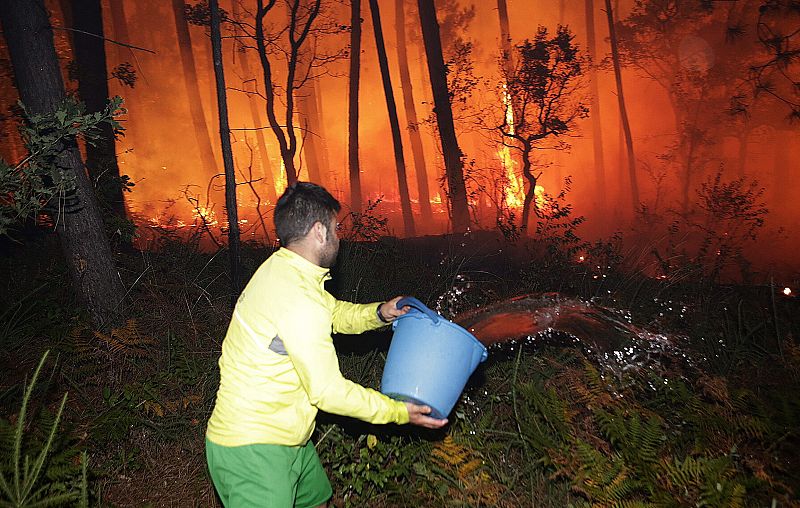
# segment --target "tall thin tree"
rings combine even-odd
[[[107,80],[108,76],[104,43],[103,19],[100,0],[71,0],[70,4],[74,29],[72,36],[78,73],[78,94],[89,112],[100,112],[105,106],[109,97]],[[121,217],[125,217],[125,205],[122,186],[115,148],[115,137],[111,124],[102,124],[101,135],[94,143],[86,145],[86,163],[90,176],[95,182],[98,194],[104,205],[113,213]]]
[[[271,167],[267,145],[262,125],[257,96],[259,84],[250,66],[249,54],[241,36],[241,23],[240,2],[236,0],[232,3],[234,38],[235,54],[238,58],[238,62],[243,75],[243,88],[246,83],[252,83],[253,90],[246,92],[249,110],[253,124],[258,152],[258,163],[261,169],[261,175],[264,180],[263,185],[266,189],[268,202],[275,204],[277,200],[277,195],[274,176]]]
[[[226,208],[228,223],[228,244],[230,263],[232,292],[231,299],[231,307],[234,307],[241,291],[240,270],[240,234],[239,230],[235,172],[231,144],[231,133],[229,125],[227,99],[222,53],[222,45],[220,29],[220,16],[218,0],[209,0],[211,28],[210,26],[213,64],[215,78],[220,130],[221,149],[225,174],[225,186]]]
[[[178,40],[179,49],[184,80],[195,138],[197,143],[199,157],[208,175],[217,175],[218,167],[213,153],[210,133],[207,125],[198,84],[198,75],[194,58],[188,24],[185,14],[184,0],[172,0],[172,7]]]
[[[616,84],[619,110],[622,125],[625,138],[628,171],[631,193],[631,199],[632,205],[634,212],[639,206],[640,202],[636,170],[636,163],[632,135],[624,97],[619,50],[613,11],[610,0],[605,0],[606,13],[609,27],[609,35],[612,53],[612,59]]]
[[[601,210],[605,210],[607,201],[606,193],[604,153],[603,146],[601,109],[597,68],[597,60],[594,0],[584,0],[587,41],[587,51],[590,61],[589,71],[590,101],[590,107],[592,123],[592,135],[595,176],[595,194],[598,198],[598,203]]]
[[[76,183],[75,197],[81,205],[67,213],[61,213],[56,222],[56,230],[70,275],[78,297],[85,305],[94,324],[101,329],[112,325],[120,313],[124,295],[124,288],[115,266],[94,192],[76,143],[72,141],[60,145],[61,153],[57,161],[58,166],[74,175]],[[15,80],[21,99],[31,114],[53,114],[65,98],[64,85],[53,41],[53,35],[46,8],[42,0],[5,0],[0,3],[0,21],[11,59]]]
[[[351,32],[350,43],[348,109],[348,162],[350,189],[350,205],[353,212],[360,213],[362,209],[362,198],[360,178],[359,149],[359,97],[360,75],[361,33],[361,0],[351,0]]]
[[[383,34],[379,8],[377,0],[369,0],[380,69],[391,129],[399,193],[404,226],[405,236],[410,237],[415,235],[415,228],[408,187],[405,163],[398,116],[388,65],[388,61]]]
[[[470,221],[463,170],[462,152],[457,141],[447,80],[447,74],[442,52],[442,47],[434,0],[417,0],[427,62],[434,102],[434,106],[445,164],[452,221],[454,232],[466,232],[470,225]]]
[[[301,62],[301,54],[321,10],[321,0],[313,0],[306,4],[298,0],[287,2],[289,22],[285,30],[288,45],[282,49],[286,59],[286,77],[283,87],[285,112],[283,124],[278,119],[278,99],[276,85],[273,81],[273,70],[268,47],[270,35],[265,33],[264,26],[267,16],[276,4],[276,0],[256,0],[255,33],[256,44],[262,68],[265,87],[266,109],[269,124],[278,142],[287,177],[287,181],[290,185],[296,182],[299,176],[294,159],[298,149],[298,142],[294,118],[296,110],[295,94],[310,74],[309,68],[313,65],[313,55],[305,62]]]
[[[406,38],[405,14],[404,9],[404,0],[395,0],[395,22],[398,62],[404,109],[406,117],[406,127],[410,142],[416,175],[421,217],[427,224],[432,220],[432,213],[427,170],[414,97],[412,81],[410,76]]]

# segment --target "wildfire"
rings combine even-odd
[[[214,226],[220,224],[216,216],[216,212],[212,209],[202,206],[197,206],[194,211],[193,216],[194,218],[199,219],[204,223],[209,226]]]
[[[508,207],[514,209],[523,209],[525,196],[523,179],[514,170],[516,163],[511,155],[509,146],[503,145],[498,152],[498,156],[504,168],[508,184],[505,190],[505,202]],[[506,110],[505,115],[510,134],[514,134],[514,113],[510,94],[508,93],[506,84],[503,84],[503,100]],[[534,201],[537,208],[542,209],[545,205],[544,187],[536,185],[534,189]]]
[[[503,145],[498,154],[506,174],[508,185],[505,191],[505,195],[506,205],[510,208],[521,208],[524,203],[524,186],[522,180],[514,170],[515,162],[511,156],[509,147]],[[514,114],[510,94],[508,93],[506,84],[503,84],[503,100],[506,110],[506,122],[509,127],[509,131],[513,134],[514,130]]]

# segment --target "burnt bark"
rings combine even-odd
[[[185,17],[184,0],[172,0],[172,6],[185,85],[193,128],[198,148],[198,155],[208,174],[213,175],[218,173],[217,165],[212,148],[212,143],[203,108],[198,82],[198,78],[189,30],[188,23]]]
[[[107,238],[104,233],[104,225],[91,183],[80,155],[75,139],[62,143],[57,163],[59,167],[74,174],[76,178],[75,198],[79,205],[55,215],[56,230],[76,294],[85,306],[94,325],[99,328],[106,328],[114,324],[120,315],[125,292],[114,262]],[[0,21],[11,59],[15,80],[21,99],[32,115],[53,113],[65,97],[64,85],[55,50],[47,11],[42,0],[5,0],[0,3]]]
[[[609,27],[609,35],[612,53],[612,59],[616,84],[619,111],[625,139],[626,152],[631,196],[632,207],[635,212],[639,206],[640,202],[636,170],[636,163],[632,135],[625,102],[621,72],[620,59],[615,25],[614,14],[610,0],[605,0],[606,13]]]
[[[380,69],[391,129],[400,200],[403,218],[405,237],[415,236],[415,228],[408,187],[405,163],[398,116],[388,65],[388,61],[383,34],[379,8],[376,0],[369,0],[369,4],[371,13]]]
[[[470,224],[470,220],[463,171],[463,154],[458,144],[455,129],[440,36],[434,0],[417,0],[433,97],[435,110],[444,160],[448,189],[451,216],[454,232],[466,232]]]
[[[414,99],[413,87],[409,69],[405,27],[404,0],[395,0],[395,21],[398,61],[404,108],[406,119],[406,128],[408,132],[416,174],[418,194],[421,216],[426,223],[430,223],[433,217],[431,207],[426,164]]]
[[[348,107],[348,164],[350,187],[350,204],[353,212],[360,213],[362,209],[362,199],[360,178],[359,147],[358,131],[359,127],[359,96],[360,74],[361,32],[361,0],[351,0],[351,27],[349,68],[350,72],[349,78]]]

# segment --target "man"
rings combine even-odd
[[[340,204],[325,189],[312,183],[299,182],[287,188],[275,208],[275,225],[282,247],[260,266],[239,298],[223,345],[219,362],[221,377],[216,403],[206,431],[206,456],[213,481],[225,507],[292,507],[307,508],[326,505],[333,491],[311,440],[318,409],[374,423],[410,423],[429,428],[440,428],[448,422],[429,417],[430,407],[393,400],[378,392],[346,380],[341,374],[331,336],[331,331],[351,334],[382,327],[407,311],[395,307],[399,297],[384,303],[360,304],[338,301],[324,289],[324,282],[330,278],[329,270],[336,260],[339,244],[336,228]]]

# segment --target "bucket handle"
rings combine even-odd
[[[429,308],[419,300],[413,297],[404,297],[397,302],[396,307],[401,310],[403,307],[408,306],[421,312],[427,315],[434,323],[434,324],[438,322],[441,317],[438,313]]]

